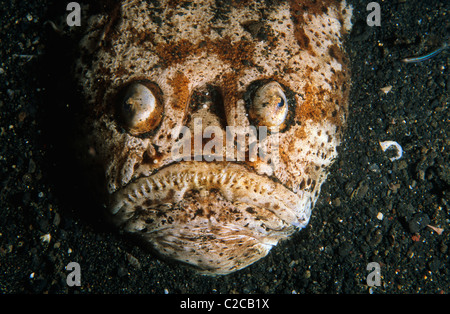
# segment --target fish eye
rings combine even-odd
[[[119,101],[119,114],[122,125],[131,135],[138,135],[152,131],[159,125],[162,117],[162,106],[155,92],[157,89],[152,83],[142,81],[138,82],[134,82],[128,85],[120,92]]]
[[[267,126],[272,131],[279,127],[281,127],[287,116],[288,110],[288,103],[283,89],[280,84],[274,81],[271,81],[258,88],[254,94],[249,110],[249,117],[253,120],[260,126]]]

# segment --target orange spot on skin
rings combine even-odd
[[[187,107],[187,103],[189,99],[190,94],[189,89],[189,81],[186,76],[182,73],[178,71],[175,75],[169,82],[173,89],[173,107],[179,109],[183,110]]]

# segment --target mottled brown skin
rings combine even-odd
[[[165,257],[186,263],[207,274],[226,274],[243,268],[265,256],[273,246],[307,224],[329,166],[335,158],[346,116],[350,80],[341,40],[350,27],[351,10],[338,1],[274,1],[270,6],[264,1],[128,1],[111,8],[109,14],[94,15],[90,20],[86,36],[81,43],[82,55],[77,64],[77,75],[92,113],[87,119],[88,142],[98,161],[104,166],[109,214],[119,227],[148,241],[156,251]],[[265,144],[279,142],[278,157],[235,161],[176,161],[172,153],[184,125],[194,132],[194,119],[202,118],[202,130],[209,126],[225,130],[226,126],[240,127],[259,126],[272,120],[264,118],[265,109],[252,114],[260,104],[253,101],[256,89],[274,81],[279,83],[288,103],[288,112],[277,132],[270,132]],[[151,90],[159,104],[159,115],[141,123],[132,133],[121,121],[121,105],[124,86],[143,81]],[[231,150],[225,146],[214,155],[223,157]],[[275,146],[269,146],[268,154],[275,153]]]

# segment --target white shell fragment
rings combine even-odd
[[[394,141],[386,141],[382,142],[379,142],[380,145],[382,150],[385,151],[391,147],[393,146],[395,147],[397,151],[397,155],[395,156],[390,158],[391,161],[394,161],[399,159],[402,157],[403,151],[402,147],[396,142]]]
[[[384,93],[387,94],[392,90],[392,86],[390,85],[382,88],[379,89]]]
[[[44,234],[46,235],[42,235],[40,238],[40,240],[44,243],[49,243],[51,240],[51,235],[49,234]]]
[[[436,227],[431,225],[427,225],[427,227],[428,227],[434,231],[439,235],[441,235],[443,233],[444,229],[442,228]]]

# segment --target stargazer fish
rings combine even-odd
[[[89,114],[86,118],[87,141],[90,153],[103,168],[108,217],[123,231],[136,235],[163,257],[187,264],[206,274],[227,274],[243,268],[266,256],[276,244],[307,225],[329,168],[337,154],[336,147],[340,144],[348,110],[350,75],[343,42],[351,26],[351,8],[343,1],[304,0],[290,1],[211,0],[189,1],[164,0],[123,0],[116,3],[110,2],[88,20],[86,33],[80,44],[80,57],[77,62],[75,72],[84,93]]]

